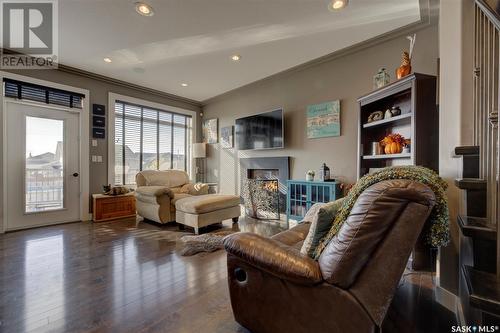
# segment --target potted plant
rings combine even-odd
[[[309,181],[314,181],[315,171],[313,170],[308,170],[306,174],[306,180]]]

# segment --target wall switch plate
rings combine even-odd
[[[102,163],[103,159],[102,160],[102,156],[98,155],[97,157],[97,161],[98,163]]]
[[[97,162],[97,156],[96,155],[92,155],[91,159],[92,157],[92,162]]]
[[[97,147],[98,145],[97,140],[96,139],[92,139],[92,145],[93,147]]]

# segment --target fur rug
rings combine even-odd
[[[216,232],[203,234],[201,235],[189,235],[181,237],[180,240],[182,245],[179,253],[183,256],[191,256],[201,252],[213,252],[224,248],[223,243],[224,236],[231,234],[236,232],[232,230],[223,230]]]

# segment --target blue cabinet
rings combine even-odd
[[[302,220],[306,213],[313,204],[321,202],[328,202],[336,200],[342,196],[341,193],[340,184],[336,182],[312,181],[307,181],[287,180],[287,221],[291,219],[298,221]]]

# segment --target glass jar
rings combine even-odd
[[[373,85],[374,89],[378,89],[390,83],[390,77],[385,68],[380,68],[377,74],[374,76],[373,81]]]

